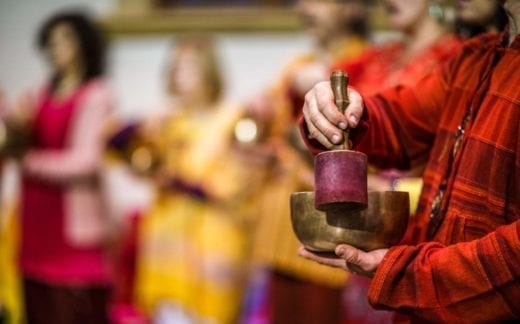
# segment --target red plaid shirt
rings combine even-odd
[[[368,154],[370,162],[381,167],[398,167],[403,169],[428,161],[424,176],[424,186],[417,214],[418,220],[410,232],[411,242],[391,248],[380,265],[371,284],[368,299],[375,308],[391,309],[418,319],[447,322],[478,322],[520,318],[520,37],[507,47],[508,32],[501,35],[484,35],[466,42],[458,55],[446,66],[423,80],[414,88],[397,87],[365,99],[366,111],[361,127],[367,126],[365,135],[357,137],[357,149]],[[314,141],[308,141],[311,152],[316,153],[323,149]],[[463,132],[458,128],[466,118]]]

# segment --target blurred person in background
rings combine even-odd
[[[234,154],[234,127],[241,113],[239,108],[223,101],[221,73],[212,40],[205,37],[189,37],[177,41],[168,56],[166,91],[169,97],[160,113],[147,119],[130,129],[126,128],[114,136],[111,146],[120,150],[135,171],[153,179],[157,187],[157,196],[151,209],[142,216],[138,224],[135,290],[136,302],[156,323],[231,323],[236,321],[240,307],[247,245],[247,236],[244,229],[245,200],[256,193],[254,179],[259,173],[247,173],[251,166],[243,164],[239,156]]]
[[[305,31],[313,38],[313,47],[309,52],[298,56],[289,62],[274,85],[256,97],[247,105],[249,110],[262,123],[270,125],[264,142],[254,144],[271,152],[273,164],[267,167],[269,171],[268,178],[258,195],[258,211],[253,250],[254,264],[243,322],[302,323],[340,323],[342,314],[341,294],[346,274],[311,264],[295,255],[294,251],[299,245],[292,231],[289,215],[289,197],[291,192],[311,190],[313,185],[312,166],[307,153],[302,152],[294,121],[303,102],[303,96],[313,83],[329,79],[329,65],[338,60],[356,60],[367,47],[368,22],[367,17],[369,1],[356,1],[301,0],[297,2],[296,8],[304,24]]]
[[[106,247],[110,233],[100,188],[100,175],[103,152],[103,126],[112,109],[111,94],[103,77],[104,73],[105,46],[102,35],[87,16],[81,12],[70,11],[56,13],[43,24],[38,34],[37,43],[46,58],[50,72],[48,80],[44,85],[22,97],[4,119],[9,123],[14,124],[30,133],[30,140],[19,160],[22,175],[21,188],[21,245],[19,255],[27,323],[108,323],[107,307],[110,294],[111,272],[106,253]]]

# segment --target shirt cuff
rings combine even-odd
[[[368,293],[368,300],[371,305],[375,308],[385,308],[383,301],[385,293],[385,289],[388,289],[388,285],[387,283],[388,279],[393,267],[399,258],[403,253],[408,246],[402,245],[400,246],[395,246],[389,249],[385,256],[379,265],[371,282]]]

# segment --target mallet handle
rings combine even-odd
[[[330,74],[331,87],[334,95],[335,103],[339,110],[344,114],[346,109],[349,105],[348,90],[348,85],[349,79],[348,74],[341,70],[335,70]],[[349,140],[349,127],[344,132],[344,142],[341,148],[349,150],[350,149]]]

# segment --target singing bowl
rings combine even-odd
[[[4,121],[0,121],[0,157],[13,157],[17,158],[22,156],[25,151],[29,146],[31,141],[31,131],[27,127],[17,124],[13,122]]]
[[[408,225],[409,211],[409,197],[408,192],[386,191],[384,192],[368,192],[368,208],[361,211],[345,210],[347,211],[323,212],[314,208],[314,192],[300,192],[292,193],[290,198],[291,216],[292,227],[299,241],[309,250],[319,252],[332,252],[338,244],[348,244],[366,251],[389,247],[398,243],[402,238]]]

